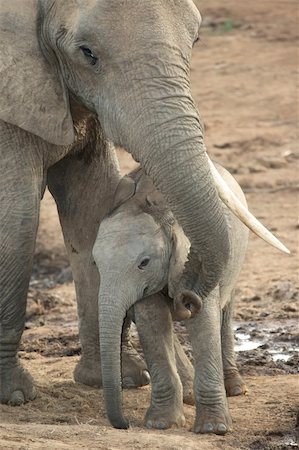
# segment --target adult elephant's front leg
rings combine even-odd
[[[19,405],[35,398],[36,392],[31,375],[21,366],[17,354],[25,320],[27,294],[31,273],[38,220],[43,177],[43,159],[42,154],[37,148],[34,137],[18,128],[0,121],[0,403],[7,403],[11,405]]]
[[[100,149],[96,148],[99,143],[89,144],[81,153],[69,155],[51,168],[48,173],[48,186],[56,201],[60,220],[74,278],[78,306],[79,326],[79,335],[82,348],[82,355],[74,371],[74,377],[76,381],[93,386],[102,386],[99,340],[98,310],[99,274],[92,257],[92,249],[101,220],[108,212],[111,205],[114,192],[120,178],[117,160],[113,148],[109,148],[107,144],[102,143]],[[135,387],[148,384],[149,379],[145,364],[138,356],[132,347],[128,331],[124,331],[123,360],[124,387]]]
[[[196,405],[196,417],[194,427],[195,433],[208,433],[225,434],[231,428],[231,419],[228,407],[224,383],[223,368],[221,350],[221,315],[219,293],[218,287],[203,302],[203,306],[199,314],[193,319],[185,322],[190,336],[193,350],[195,370],[194,392]]]

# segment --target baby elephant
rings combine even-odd
[[[180,278],[189,249],[189,242],[168,207],[165,200],[142,170],[138,169],[121,180],[116,191],[112,212],[101,223],[93,251],[93,255],[100,273],[101,281],[99,296],[99,322],[103,386],[108,416],[112,425],[118,428],[128,428],[128,423],[122,413],[120,350],[123,321],[128,311],[135,303],[135,317],[152,382],[152,402],[146,416],[147,427],[165,428],[173,424],[184,425],[182,387],[177,373],[176,364],[182,354],[174,343],[165,308],[165,297],[174,297],[176,284]],[[202,303],[195,293],[187,292],[182,302],[193,317],[185,322],[192,344],[195,370],[194,393],[196,407],[195,432],[224,434],[230,429],[231,420],[225,395],[238,395],[245,392],[245,386],[237,370],[234,353],[234,339],[232,327],[233,291],[244,257],[247,245],[248,229],[223,205],[227,221],[230,239],[230,259],[220,283]],[[157,311],[153,310],[153,321],[161,321],[158,328],[151,323],[142,322],[142,309],[137,301],[143,299],[143,304],[155,295]],[[218,171],[239,200],[246,206],[245,198],[240,187],[232,176],[221,166],[217,165]],[[193,314],[193,309],[201,309],[198,315]],[[165,346],[164,355],[161,355],[161,345]],[[161,315],[158,307],[161,300]],[[161,318],[166,313],[165,322]],[[151,330],[158,330],[151,335]]]

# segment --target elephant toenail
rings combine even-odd
[[[150,382],[150,375],[148,371],[147,370],[143,370],[142,375],[142,379],[143,385],[148,385]]]
[[[180,426],[184,427],[182,426],[185,426],[186,422],[185,416],[183,414],[180,418],[180,422],[179,420]]]
[[[227,431],[227,427],[223,424],[219,424],[217,427],[217,433],[220,434],[225,434]]]
[[[208,423],[204,425],[204,430],[202,430],[206,433],[210,433],[213,432],[214,427],[213,426],[211,423]]]
[[[150,429],[153,427],[152,421],[150,420],[148,420],[146,424],[146,427]]]
[[[237,396],[242,394],[242,390],[240,386],[235,386],[232,390],[232,394],[233,396]]]
[[[9,405],[14,406],[19,406],[25,403],[25,400],[23,392],[19,390],[17,390],[12,393],[9,403]]]
[[[165,423],[164,422],[161,422],[157,423],[157,429],[162,429],[160,430],[165,429],[167,428],[167,427]]]
[[[33,385],[33,387],[29,396],[29,400],[34,400],[36,398],[37,394],[35,387]]]

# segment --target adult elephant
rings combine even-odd
[[[1,93],[0,124],[0,293],[1,297],[0,358],[0,401],[17,405],[35,397],[31,376],[21,368],[16,356],[24,325],[27,293],[31,270],[39,213],[39,204],[47,182],[56,201],[74,275],[79,306],[80,330],[83,355],[75,374],[76,379],[93,384],[92,368],[99,351],[94,345],[97,328],[97,318],[94,311],[99,281],[92,259],[91,250],[99,222],[106,213],[119,174],[113,151],[107,141],[125,147],[142,166],[165,196],[172,210],[191,242],[191,252],[177,290],[178,299],[183,297],[181,293],[193,290],[204,299],[218,283],[229,255],[229,241],[225,218],[213,183],[204,149],[202,127],[190,91],[190,61],[192,47],[198,36],[201,18],[192,1],[153,0],[149,2],[109,0],[13,0],[1,3],[0,19],[1,39],[0,84]]]

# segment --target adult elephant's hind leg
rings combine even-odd
[[[19,405],[35,398],[36,393],[31,376],[22,366],[18,359],[17,353],[25,322],[26,304],[27,294],[32,267],[33,257],[38,221],[43,173],[42,159],[34,145],[33,138],[19,128],[0,122],[0,133],[2,141],[0,147],[0,402],[12,405]]]
[[[224,380],[226,392],[227,396],[236,396],[246,394],[247,388],[245,383],[240,375],[236,364],[234,348],[234,334],[232,320],[233,310],[233,306],[234,302],[233,297],[225,307],[222,313],[221,342],[222,340],[222,353],[224,376]]]
[[[188,358],[176,334],[174,336],[174,343],[176,363],[178,372],[182,383],[183,389],[183,399],[184,403],[191,405],[195,404],[193,389],[194,379],[194,369],[192,364]]]
[[[121,177],[119,173],[118,165],[113,148],[109,148],[106,142],[90,142],[81,152],[69,155],[48,170],[48,186],[56,202],[65,242],[69,257],[74,279],[78,306],[79,326],[79,335],[82,348],[82,354],[74,372],[75,381],[88,385],[102,387],[99,339],[98,310],[99,274],[92,256],[92,250],[100,223],[111,207],[114,192]],[[124,337],[126,341],[123,350],[123,359],[124,363],[123,372],[125,374],[124,387],[136,387],[148,383],[148,378],[145,363],[132,352],[128,332],[124,332]]]

